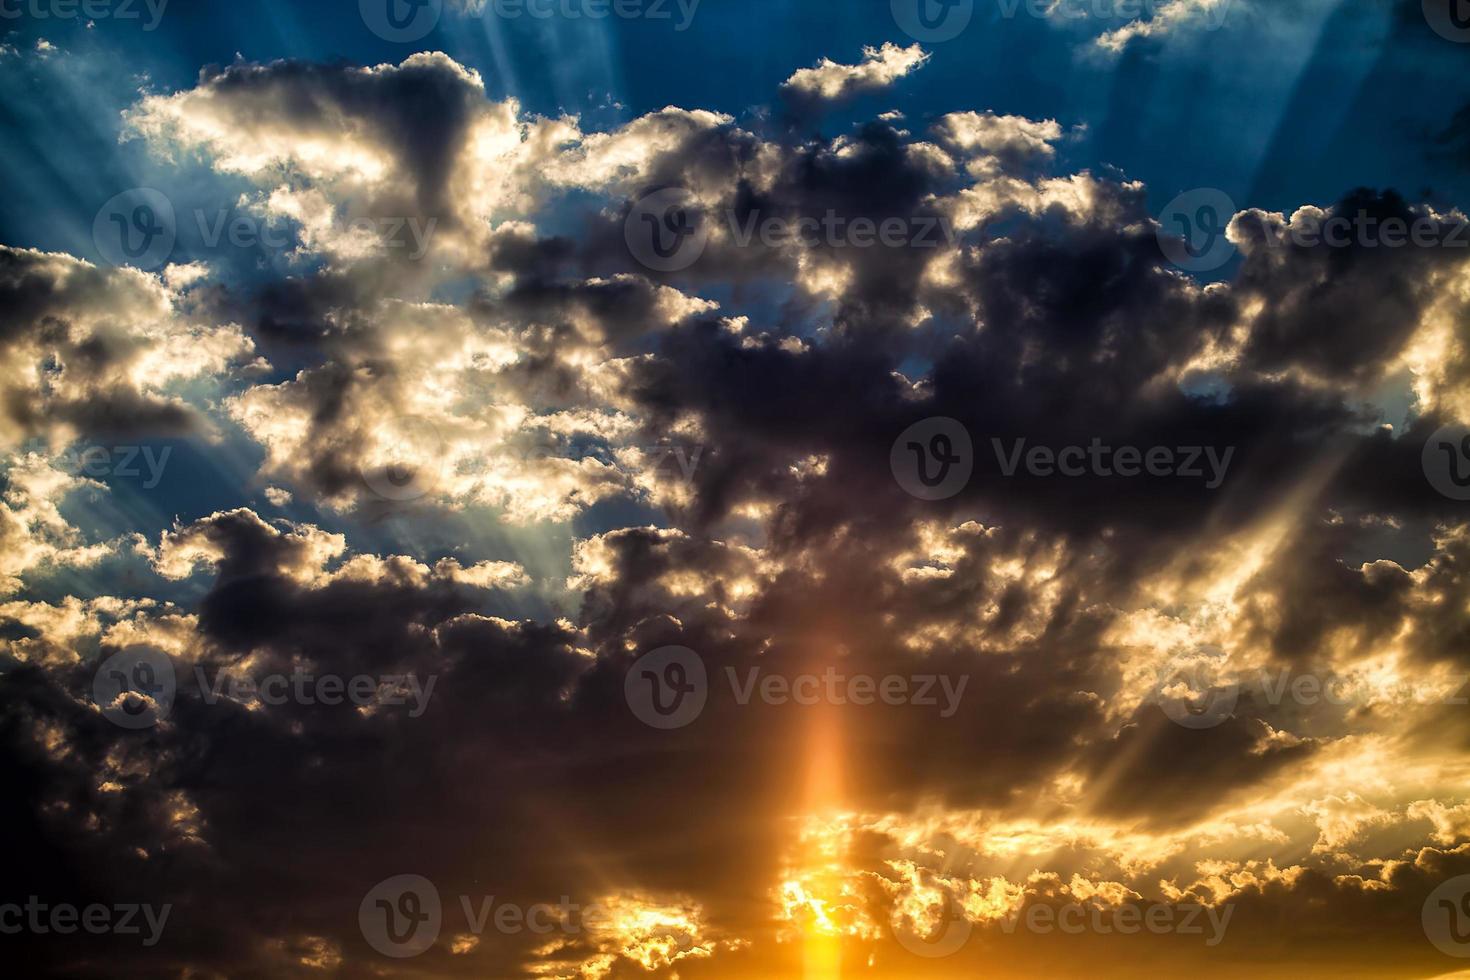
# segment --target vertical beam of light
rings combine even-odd
[[[842,777],[842,726],[835,707],[823,701],[814,707],[808,736],[807,765],[805,793],[807,813],[819,817],[831,817],[841,808],[843,794]],[[810,929],[805,936],[803,950],[803,977],[807,980],[841,980],[841,933],[824,929]],[[814,855],[815,860],[831,860],[829,855]]]

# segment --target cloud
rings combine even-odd
[[[504,975],[549,962],[568,975],[793,975],[807,937],[843,937],[892,975],[923,975],[892,936],[893,914],[926,923],[952,897],[977,935],[947,968],[1043,976],[1056,965],[1045,937],[1004,927],[1038,906],[1233,908],[1231,940],[1209,955],[1144,936],[1087,935],[1074,949],[1090,963],[1240,973],[1271,952],[1291,974],[1351,961],[1433,968],[1417,931],[1420,904],[1439,879],[1465,871],[1462,769],[1470,728],[1443,698],[1465,663],[1465,513],[1422,480],[1427,435],[1464,412],[1462,259],[1447,249],[1271,245],[1291,223],[1355,213],[1458,222],[1390,191],[1359,191],[1291,214],[1243,211],[1228,226],[1242,261],[1230,279],[1204,284],[1167,263],[1144,185],[1108,171],[1062,172],[1058,121],[957,110],[916,136],[890,115],[824,136],[672,105],[600,131],[487,98],[481,78],[445,54],[416,54],[395,65],[232,64],[129,111],[129,130],[159,154],[195,155],[263,212],[292,216],[317,263],[226,286],[191,264],[152,276],[14,248],[2,252],[5,437],[65,440],[101,430],[210,433],[209,458],[291,518],[273,520],[206,490],[145,515],[125,575],[101,560],[119,551],[66,508],[85,483],[39,453],[13,456],[5,491],[0,756],[15,792],[0,805],[20,891],[51,888],[60,867],[101,898],[140,893],[177,903],[177,942],[142,952],[99,942],[64,951],[70,972],[192,973],[395,970],[363,941],[357,905],[377,882],[411,868],[435,881],[454,916],[460,895],[608,903],[612,920],[570,938],[474,932],[461,920],[403,974]],[[965,682],[956,712],[880,702],[807,706],[736,697],[727,680],[826,674]],[[668,644],[696,650],[712,683],[707,707],[687,729],[654,730],[629,711],[625,684],[640,655]],[[105,657],[144,649],[168,654],[184,681],[168,717],[142,733],[114,727],[93,702],[92,681]],[[219,694],[212,682],[274,675],[435,679],[428,710]],[[945,500],[918,500],[893,477],[894,440],[934,416],[964,425],[975,449],[971,481]],[[670,274],[641,266],[628,249],[626,220],[646,191],[681,186],[710,237],[697,262]],[[1090,467],[1063,478],[1007,454],[1091,446],[1230,453],[1219,482]],[[1240,696],[1216,727],[1187,729],[1161,708],[1163,677],[1203,648]],[[886,44],[855,67],[825,62],[791,76],[786,96],[827,102],[892,83],[927,56]],[[439,217],[444,232],[417,265],[342,231],[345,216]],[[935,230],[926,245],[736,234],[765,220]],[[1345,702],[1282,695],[1297,673],[1352,682]],[[841,806],[812,803],[811,757],[829,760]],[[49,964],[59,955],[31,936],[21,955]]]
[[[783,92],[796,99],[814,102],[836,102],[858,95],[883,89],[922,66],[931,57],[918,44],[902,47],[886,41],[880,48],[864,46],[862,61],[856,65],[844,65],[825,58],[821,59],[815,67],[799,69],[782,84]]]

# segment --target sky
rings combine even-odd
[[[1128,976],[1402,978],[1470,976],[1470,61],[1470,7],[1461,0],[479,0],[0,0],[0,635],[0,958],[37,977],[689,980]]]

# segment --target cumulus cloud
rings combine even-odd
[[[1446,249],[1314,249],[1272,243],[1289,224],[1355,212],[1455,225],[1458,219],[1387,191],[1357,191],[1289,215],[1246,210],[1229,224],[1241,266],[1229,281],[1203,284],[1166,262],[1142,184],[1107,172],[1058,173],[1059,122],[955,110],[916,136],[890,115],[828,135],[743,125],[714,110],[665,107],[600,132],[488,99],[481,78],[442,53],[376,66],[236,63],[130,110],[129,130],[159,154],[196,154],[220,177],[249,183],[251,207],[290,217],[325,264],[230,292],[189,266],[154,276],[16,248],[3,251],[4,437],[71,439],[120,421],[134,432],[210,431],[245,446],[227,465],[290,521],[200,495],[133,539],[137,567],[104,588],[70,577],[56,596],[26,594],[42,570],[91,570],[112,553],[63,508],[88,483],[31,454],[13,458],[4,495],[0,756],[20,787],[2,806],[22,891],[71,866],[103,897],[137,889],[178,902],[180,942],[127,956],[140,972],[394,971],[362,941],[356,906],[378,880],[416,868],[448,895],[606,903],[611,918],[566,942],[475,932],[460,921],[410,971],[503,976],[541,964],[571,976],[791,975],[810,936],[850,942],[892,975],[923,975],[893,937],[893,922],[934,923],[948,901],[979,936],[945,967],[1042,975],[1053,961],[1040,937],[1005,927],[1038,906],[1233,908],[1232,944],[1208,960],[1235,976],[1271,947],[1291,971],[1367,957],[1431,968],[1411,939],[1425,894],[1468,866],[1461,768],[1470,728],[1445,699],[1467,662],[1465,512],[1423,482],[1421,451],[1430,431],[1464,416],[1463,259]],[[730,695],[723,678],[825,672],[872,677],[934,675],[965,686],[953,713],[844,701],[823,715]],[[1158,474],[1008,472],[995,448],[1207,446],[1232,460],[1218,487]],[[640,654],[675,643],[699,652],[712,683],[708,707],[688,729],[655,731],[629,713],[624,684]],[[168,655],[184,680],[167,719],[142,734],[113,727],[92,702],[91,680],[104,657],[143,649]],[[900,432],[928,417],[952,418],[973,436],[976,476],[952,498],[919,501],[894,481],[890,452]],[[429,711],[219,695],[212,680],[278,675],[435,679]],[[682,187],[710,236],[688,269],[659,273],[630,255],[624,223],[645,191]],[[928,56],[886,44],[853,67],[826,61],[792,75],[785,96],[829,102],[893,83]],[[751,220],[824,221],[938,229],[927,245],[738,237]],[[1176,725],[1163,708],[1170,671],[1208,662],[1237,699],[1209,729]],[[415,266],[340,231],[343,217],[376,213],[441,219],[429,261]],[[1351,698],[1310,702],[1282,694],[1300,673],[1342,681]],[[1138,964],[1118,936],[1090,935],[1077,945],[1089,962]],[[116,970],[118,949],[100,940],[65,960],[79,974]],[[824,808],[806,770],[812,757],[842,776]],[[1141,958],[1172,971],[1199,959],[1163,943]],[[1375,402],[1393,384],[1410,417],[1390,420]]]
[[[864,47],[862,61],[855,65],[845,65],[823,57],[815,67],[799,69],[782,84],[783,91],[792,96],[813,101],[834,102],[860,94],[883,89],[922,66],[931,57],[918,44],[902,47],[886,41],[880,48]]]

